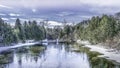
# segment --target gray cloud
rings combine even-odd
[[[42,7],[40,8],[45,7],[56,7],[54,6],[60,7],[58,6],[63,7],[64,6],[65,8],[65,6],[69,7],[74,6],[79,6],[83,4],[93,5],[98,6],[108,6],[112,7],[112,6],[116,7],[120,7],[120,1],[118,0],[105,0],[107,1],[103,0],[18,0],[20,1],[16,0],[0,0],[0,4],[2,4],[8,6],[15,6],[13,7],[17,6],[21,6],[31,8],[35,8],[39,7],[37,8]]]
[[[47,19],[55,20],[59,21],[65,19],[72,21],[79,21],[83,19],[87,19],[93,16],[105,14],[113,14],[120,11],[120,1],[118,0],[105,0],[107,1],[103,0],[0,0],[0,16],[5,18],[5,16],[9,18],[13,17],[30,18],[40,18],[44,19],[49,18]]]
[[[47,8],[59,7],[68,6],[72,6],[76,4],[76,6],[81,4],[79,0],[18,0],[20,1],[16,0],[1,0],[0,3],[1,4],[8,6],[17,7],[15,6],[19,7],[20,6],[28,8],[44,8],[42,7]]]
[[[82,8],[80,7],[86,5],[90,6],[90,8],[92,12],[97,11],[99,13],[114,13],[118,11],[119,11],[120,7],[120,1],[118,0],[105,0],[107,1],[103,0],[18,0],[20,1],[16,0],[0,0],[0,7],[8,8],[12,8],[11,7],[16,9],[19,8],[28,8],[32,10],[34,12],[36,12],[36,9],[42,9],[40,10],[47,9],[56,9],[57,7],[57,10],[62,8],[67,9],[65,8],[69,9],[67,8],[73,8],[77,7],[78,8]],[[87,7],[86,9],[88,9]],[[103,11],[105,12],[102,12]]]

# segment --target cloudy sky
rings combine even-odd
[[[72,22],[78,22],[85,19],[91,18],[93,16],[105,14],[112,14],[116,13],[120,11],[120,1],[118,0],[0,0],[0,18],[1,16],[4,20],[9,21],[13,21],[17,18],[20,18],[25,20],[26,19],[37,19],[35,20],[47,19],[57,21],[63,21],[65,19]]]

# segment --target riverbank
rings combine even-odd
[[[25,43],[20,43],[22,42],[14,44],[10,46],[4,46],[0,47],[0,52],[1,52],[5,51],[9,49],[21,47],[26,46],[31,46],[37,44],[41,44],[48,45],[48,43],[54,43],[58,44],[60,42],[64,42],[66,41],[58,40],[42,40],[38,41],[30,40],[26,40]]]
[[[40,43],[38,42],[32,42],[30,43],[21,43],[15,44],[11,46],[0,47],[0,52],[2,52],[10,49],[15,48],[26,46],[30,46]]]
[[[116,62],[120,63],[120,53],[118,53],[112,50],[115,50],[113,49],[105,48],[104,46],[97,44],[99,45],[92,45],[87,41],[76,40],[78,41],[76,42],[79,44],[84,44],[86,46],[84,47],[89,47],[91,51],[94,51],[104,54],[99,56],[100,57],[104,57],[110,60],[116,61]]]

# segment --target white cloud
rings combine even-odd
[[[57,14],[55,14],[62,17],[67,16],[75,13],[72,12],[62,12]]]
[[[2,18],[3,20],[8,21],[10,19],[6,18]]]
[[[9,13],[11,14],[8,15],[13,16],[20,16],[20,14]]]
[[[32,9],[32,12],[36,13],[34,12],[38,11],[36,9]]]
[[[0,7],[4,8],[8,8],[11,9],[13,7],[9,7],[4,5],[0,5]]]

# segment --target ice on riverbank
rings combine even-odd
[[[120,53],[117,53],[113,51],[109,51],[111,50],[104,47],[103,48],[101,44],[101,46],[96,45],[92,45],[87,41],[85,41],[77,40],[77,43],[82,44],[86,45],[84,46],[87,47],[92,48],[89,50],[94,51],[104,54],[105,55],[101,55],[100,57],[104,57],[108,59],[113,60],[119,63],[120,63]]]

